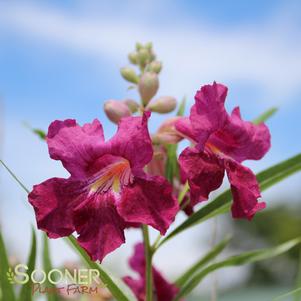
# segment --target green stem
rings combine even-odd
[[[159,233],[155,241],[151,247],[153,253],[153,255],[156,250],[159,244],[162,237],[161,233],[160,235]]]
[[[146,271],[146,301],[152,301],[153,299],[153,284],[152,265],[152,258],[153,254],[151,249],[149,235],[148,227],[144,224],[142,228],[143,233],[144,247],[145,251]]]
[[[181,204],[186,194],[189,190],[189,184],[187,180],[182,190],[179,194],[178,199],[179,204]]]

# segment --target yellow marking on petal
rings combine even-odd
[[[120,181],[118,177],[116,176],[115,175],[113,182],[112,188],[114,192],[118,193],[120,190]]]
[[[222,154],[221,150],[214,145],[210,143],[206,143],[206,145],[213,153],[218,154]]]
[[[99,178],[90,186],[90,192],[104,191],[104,192],[110,189],[114,189],[112,190],[117,193],[120,192],[121,186],[121,184],[127,184],[132,181],[131,180],[131,176],[130,172],[128,178],[124,179],[125,183],[121,183],[121,179],[127,172],[129,168],[130,170],[130,165],[128,161],[124,159],[122,159],[118,161],[108,165],[104,167],[100,174]]]

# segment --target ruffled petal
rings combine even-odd
[[[86,169],[88,168],[91,162],[98,158],[103,150],[103,144],[104,138],[102,125],[96,118],[92,123],[88,123],[81,127],[73,120],[69,119],[64,121],[55,121],[51,123],[48,130],[47,139],[50,157],[56,160],[61,160],[64,166],[70,173],[74,177],[84,177]]]
[[[32,191],[28,197],[30,204],[34,207],[38,228],[46,232],[50,238],[55,238],[67,236],[74,232],[73,216],[73,210],[77,204],[81,201],[81,184],[70,180],[58,178],[53,178],[34,186]]]
[[[199,152],[196,148],[192,148],[188,147],[181,153],[179,158],[179,162],[181,169],[185,176],[188,180],[190,188],[190,205],[193,206],[198,203],[204,200],[208,199],[210,193],[220,187],[222,183],[224,175],[224,169],[223,165],[220,161],[217,156],[209,152]]]
[[[195,105],[192,106],[190,114],[190,120],[195,134],[197,138],[198,146],[199,150],[203,150],[206,142],[210,135],[223,127],[227,119],[228,114],[225,109],[224,104],[227,94],[227,87],[221,84],[218,84],[214,82],[213,85],[205,85],[196,93],[195,98]]]
[[[255,160],[261,159],[268,151],[271,145],[271,139],[269,130],[264,123],[258,125],[242,120],[240,115],[240,111],[238,107],[236,107],[228,118],[225,127],[221,130],[216,132],[210,137],[209,142],[226,155],[239,162],[250,159]]]
[[[107,254],[113,251],[125,242],[124,231],[125,227],[125,223],[116,210],[114,195],[111,193],[103,193],[101,194],[92,194],[87,197],[85,202],[80,204],[75,210],[74,215],[74,223],[76,231],[79,235],[78,240],[79,244],[87,251],[93,261],[97,260],[102,261]]]
[[[179,291],[179,290],[174,284],[170,283],[163,277],[161,273],[154,268],[153,271],[153,276],[155,289],[158,301],[172,301]]]
[[[145,174],[134,178],[134,184],[123,188],[120,201],[118,203],[117,208],[120,215],[128,222],[137,222],[149,225],[160,231],[163,236],[174,220],[179,208],[177,200],[172,196],[172,187],[166,179],[160,176],[150,176]]]
[[[134,279],[133,277],[127,276],[122,278],[124,279],[123,280],[129,287],[133,292],[136,297],[138,301],[145,301],[145,280],[144,278]]]
[[[121,119],[118,126],[118,130],[114,137],[109,141],[111,148],[110,153],[114,155],[123,157],[127,159],[131,164],[131,168],[142,168],[151,161],[153,155],[152,142],[149,134],[147,125],[147,121],[150,115],[150,112],[145,112],[142,117],[125,117]]]
[[[192,126],[190,119],[188,117],[185,117],[178,119],[175,124],[176,129],[183,137],[188,139],[195,143],[197,141],[197,137]]]
[[[265,208],[266,206],[265,202],[258,202],[258,198],[261,198],[259,185],[257,181],[256,177],[250,169],[236,162],[228,159],[225,163],[226,170],[231,186],[232,196],[233,194],[232,214],[233,218],[246,218],[250,220],[256,212],[261,210]]]

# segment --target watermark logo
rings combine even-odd
[[[83,268],[70,270],[68,269],[52,269],[46,272],[42,269],[35,269],[29,272],[29,267],[24,264],[18,264],[13,269],[11,268],[6,272],[9,283],[23,285],[29,282],[31,283],[32,294],[40,293],[40,294],[63,293],[68,295],[73,294],[97,294],[99,288],[104,288],[105,286],[100,279],[99,271],[96,269],[87,269]]]
[[[9,268],[9,270],[7,272],[7,277],[10,284],[14,284],[15,283],[14,278],[15,275],[11,268]]]

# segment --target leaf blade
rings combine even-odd
[[[265,249],[261,249],[253,251],[243,253],[238,255],[232,256],[226,259],[212,264],[208,266],[196,275],[193,278],[190,283],[186,284],[180,291],[176,297],[174,301],[178,301],[183,297],[187,295],[210,273],[222,268],[232,266],[238,266],[275,257],[280,255],[286,252],[301,243],[301,237],[299,237],[274,247]]]
[[[2,293],[2,299],[5,300],[14,301],[16,300],[12,284],[9,282],[7,272],[8,272],[10,268],[4,241],[0,230],[0,280],[0,285]]]
[[[212,260],[221,253],[228,244],[230,242],[231,238],[227,237],[218,244],[204,256],[202,257],[176,280],[175,283],[177,287],[181,287],[186,283],[188,282],[190,278],[192,278],[195,273],[200,269],[205,266],[208,262]]]
[[[27,273],[30,275],[34,269],[35,268],[36,258],[37,246],[36,239],[36,235],[34,230],[32,227],[32,236],[31,247],[27,263],[28,269]],[[29,280],[27,283],[23,285],[20,292],[19,299],[21,301],[32,301],[31,284]]]
[[[52,265],[50,257],[50,253],[49,249],[48,238],[46,234],[43,234],[43,263],[44,271],[47,275],[52,269]],[[59,301],[59,297],[54,289],[52,294],[47,294],[47,300],[50,301]],[[51,288],[55,288],[56,286],[53,284],[46,278],[45,285],[46,286]]]
[[[255,119],[254,118],[253,123],[258,125],[259,124],[266,121],[268,119],[275,114],[278,110],[278,108],[274,107],[273,107],[269,109],[263,113]]]

